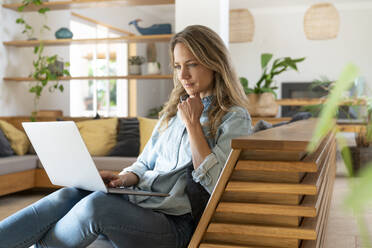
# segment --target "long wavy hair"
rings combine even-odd
[[[248,101],[243,89],[232,66],[230,55],[227,49],[219,35],[209,28],[201,25],[193,25],[187,27],[182,31],[174,35],[170,42],[169,50],[171,67],[174,68],[174,49],[177,43],[182,43],[194,56],[199,63],[214,72],[213,87],[213,93],[214,97],[208,111],[208,125],[210,130],[210,134],[214,137],[221,122],[222,118],[229,110],[233,106],[239,106],[247,108]],[[173,74],[174,88],[171,93],[169,100],[165,105],[159,115],[164,117],[161,124],[161,127],[167,128],[169,120],[177,114],[177,106],[180,100],[180,96],[187,94],[181,83],[178,79],[176,70],[173,69]]]

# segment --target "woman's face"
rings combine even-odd
[[[185,45],[181,43],[177,43],[174,49],[174,67],[177,74],[178,79],[182,84],[188,95],[194,95],[200,93],[201,98],[208,96],[212,94],[213,86],[213,71],[200,64],[189,50]]]

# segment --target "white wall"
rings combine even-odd
[[[176,0],[175,3],[176,25],[176,32],[183,30],[186,26],[193,25],[197,24],[206,26],[210,28],[220,35],[223,41],[228,45],[228,39],[229,31],[228,27],[229,7],[229,0],[186,0]]]
[[[29,87],[27,82],[18,83],[12,82],[5,82],[1,79],[6,76],[28,76],[32,69],[32,61],[34,56],[31,48],[22,48],[4,47],[1,42],[27,38],[21,34],[22,29],[19,25],[15,24],[15,19],[19,17],[19,13],[0,7],[0,35],[1,39],[0,48],[0,116],[15,115],[29,115],[33,109],[33,95],[28,92]],[[117,27],[135,32],[134,28],[128,26],[129,21],[138,18],[144,19],[140,25],[145,27],[155,23],[171,23],[174,28],[174,7],[170,6],[143,6],[139,7],[122,7],[90,9],[77,9],[73,11],[111,25]],[[172,88],[172,84],[171,80],[138,80],[138,114],[144,116],[150,108],[157,107],[165,102]],[[45,91],[41,97],[39,109],[62,109],[65,115],[70,115],[69,104],[69,82],[63,82],[65,89],[63,93],[58,92],[52,93]],[[53,11],[48,13],[48,24],[51,28],[52,32],[45,34],[43,38],[50,39],[54,39],[54,32],[61,27],[68,27],[71,16],[69,10],[62,11]],[[166,42],[162,44],[158,43],[157,46],[159,59],[162,64],[162,72],[169,73],[168,63],[169,65],[167,46]],[[46,52],[52,54],[56,53],[66,61],[69,61],[69,49],[66,45],[59,47],[47,47]],[[27,20],[34,25],[38,26],[41,23],[37,13],[28,13],[24,15]],[[139,45],[138,53],[145,54],[144,45]]]
[[[276,78],[277,85],[280,87],[280,82],[310,82],[322,75],[326,75],[331,79],[337,79],[342,69],[347,63],[352,62],[360,68],[360,74],[364,76],[372,91],[372,51],[371,47],[372,41],[372,34],[370,31],[370,24],[372,21],[372,5],[366,1],[353,3],[336,3],[335,6],[339,10],[341,23],[338,37],[332,40],[318,41],[307,40],[304,33],[303,26],[304,14],[311,4],[306,4],[294,6],[289,5],[270,8],[261,5],[256,1],[252,9],[249,1],[231,1],[230,8],[248,8],[252,13],[254,17],[256,27],[253,42],[249,43],[236,43],[230,44],[230,51],[239,76],[244,76],[248,78],[251,86],[256,83],[261,74],[260,61],[260,57],[261,53],[273,53],[275,57],[289,56],[294,57],[306,57],[306,60],[298,65],[299,69],[299,73],[292,71],[283,73]],[[277,96],[281,96],[280,88]]]

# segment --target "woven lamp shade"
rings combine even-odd
[[[337,37],[339,31],[340,23],[340,19],[339,14],[337,10],[333,4],[329,3],[322,3],[313,5],[306,11],[304,19],[304,29],[306,37],[310,40],[322,40],[333,39]]]
[[[232,9],[234,10],[230,10],[229,27],[230,31],[230,35],[229,40],[231,43],[246,42],[251,42],[253,39],[255,29],[255,25],[253,16],[249,10],[247,9]]]

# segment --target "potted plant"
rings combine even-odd
[[[140,75],[141,73],[141,65],[144,63],[145,59],[143,56],[130,56],[128,59],[129,66],[128,67],[128,73],[134,75]]]
[[[58,77],[65,76],[71,76],[68,70],[63,68],[64,66],[68,67],[70,63],[64,63],[58,59],[58,55],[53,55],[49,56],[44,54],[44,46],[42,40],[40,44],[34,47],[34,54],[36,55],[36,59],[33,62],[33,72],[29,75],[37,81],[31,84],[29,91],[34,94],[34,109],[32,113],[31,119],[35,119],[36,114],[38,109],[38,104],[42,93],[44,88],[48,87],[49,91],[52,92],[56,90],[63,92],[64,88],[62,84],[59,84]],[[26,34],[29,39],[35,39],[33,36],[34,32],[34,28],[29,24],[25,20],[22,16],[16,20],[16,23],[24,26],[24,30],[21,32]],[[24,8],[31,4],[37,6],[41,6],[44,1],[40,0],[23,0],[21,5],[18,9],[19,12],[23,12]],[[46,12],[50,11],[50,9],[41,7],[37,12],[45,17]],[[40,35],[44,30],[51,30],[45,23],[40,30]],[[49,85],[49,81],[53,81],[56,82],[52,85]]]
[[[155,43],[150,43],[148,44],[147,45],[147,74],[153,75],[156,74],[160,74],[160,64],[157,60],[156,58],[157,56]]]
[[[44,47],[42,43],[34,48],[34,52],[37,56],[36,60],[33,61],[33,67],[34,69],[30,76],[34,78],[36,82],[31,84],[29,92],[35,94],[34,101],[34,108],[33,115],[34,117],[38,109],[38,105],[43,89],[48,86],[49,92],[54,92],[56,89],[63,93],[64,89],[63,84],[60,84],[58,78],[62,76],[70,76],[69,70],[61,68],[58,64],[62,62],[57,61],[58,55],[49,56],[43,55],[43,51]],[[69,67],[69,62],[63,63],[63,66]],[[53,81],[55,83],[52,85],[48,85],[49,81]]]
[[[249,106],[248,110],[251,116],[258,116],[267,117],[276,116],[278,109],[278,105],[275,100],[276,98],[276,94],[274,90],[278,88],[273,85],[274,81],[274,77],[290,69],[297,70],[297,63],[303,62],[305,58],[292,59],[291,57],[278,58],[274,60],[270,69],[269,64],[274,54],[265,53],[261,55],[261,62],[262,74],[260,78],[253,88],[248,87],[248,81],[245,77],[241,77],[240,81],[247,95],[249,102]]]

